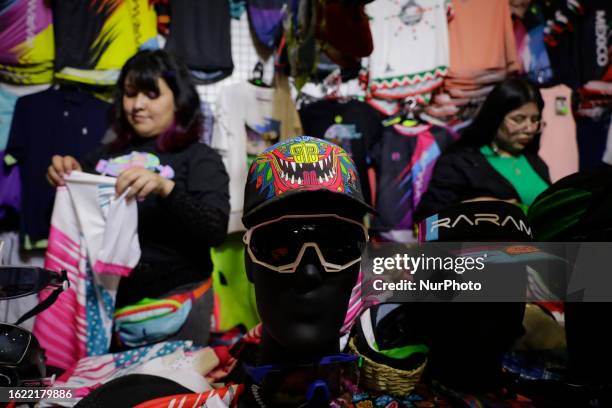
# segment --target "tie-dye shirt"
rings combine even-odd
[[[46,0],[0,0],[0,82],[6,82],[16,84],[39,84],[52,82],[53,74],[54,42],[51,10]]]

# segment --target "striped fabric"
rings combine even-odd
[[[0,81],[15,84],[40,84],[52,82],[53,74],[54,45],[52,13],[47,0],[2,0],[0,4]]]
[[[212,283],[210,278],[194,290],[180,293],[160,299],[145,298],[134,304],[117,309],[114,315],[114,329],[116,338],[124,345],[131,347],[138,347],[164,340],[178,331],[185,323],[192,309],[193,303],[211,288]]]
[[[244,385],[231,385],[221,388],[197,394],[181,394],[159,398],[136,405],[136,408],[175,408],[180,407],[184,408],[211,407],[219,408],[237,406],[238,397],[244,392]]]
[[[66,181],[67,185],[58,188],[55,200],[48,245],[44,267],[54,271],[66,270],[71,287],[62,293],[55,303],[36,317],[33,332],[46,351],[48,364],[63,369],[70,369],[80,359],[86,356],[107,354],[110,343],[116,292],[120,277],[129,274],[140,258],[140,250],[137,232],[137,208],[135,202],[127,203],[124,198],[115,199],[114,178],[94,175],[74,171]],[[41,293],[41,301],[49,294]]]

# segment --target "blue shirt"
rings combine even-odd
[[[44,91],[24,96],[18,99],[16,104],[6,152],[14,158],[19,166],[21,177],[21,189],[22,203],[20,231],[26,249],[34,247],[45,247],[35,243],[47,240],[55,192],[46,179],[46,173],[53,155],[71,155],[78,160],[99,145],[107,128],[107,117],[110,105],[85,92],[74,89],[66,89],[53,87]]]

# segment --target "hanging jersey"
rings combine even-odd
[[[509,3],[505,1],[477,0],[453,0],[454,18],[449,24],[450,50],[450,73],[459,77],[471,77],[485,70],[500,69],[511,71],[518,70],[515,40],[512,25]]]
[[[374,47],[370,60],[370,88],[373,95],[380,98],[399,98],[428,92],[441,85],[449,64],[449,43],[447,17],[448,8],[450,4],[450,0],[379,0],[366,5],[366,11],[369,16]]]
[[[230,178],[230,199],[231,209],[228,232],[234,232],[244,229],[241,221],[243,205],[243,196],[250,162],[267,148],[284,138],[290,137],[302,134],[300,120],[294,105],[284,107],[285,112],[278,111],[275,105],[275,89],[255,86],[249,82],[245,82],[222,88],[217,101],[217,116],[211,146],[221,154]]]
[[[577,88],[592,80],[599,80],[604,78],[609,68],[612,32],[612,3],[606,0],[591,0],[587,2],[576,2],[582,6],[577,9],[572,9],[563,4],[557,5],[548,11],[553,16],[546,21],[544,32],[544,36],[558,82],[564,83],[573,88]]]
[[[410,128],[399,125],[395,125],[385,128],[377,156],[377,210],[380,214],[374,219],[373,228],[379,231],[388,232],[392,230],[397,231],[396,240],[400,242],[407,242],[413,227],[413,214],[429,184],[435,163],[441,152],[455,140],[454,134],[444,128],[429,125]]]
[[[141,48],[157,48],[156,16],[151,0],[95,0],[89,1],[73,0],[52,1],[55,35],[57,47],[55,64],[56,76],[63,79],[93,84],[106,85],[114,84],[124,63]]]
[[[167,51],[179,57],[192,71],[192,76],[201,83],[210,83],[219,81],[232,73],[234,67],[232,59],[230,29],[230,6],[228,0],[171,0],[170,5],[171,20],[169,34],[165,47]]]
[[[98,146],[107,128],[107,116],[110,104],[101,101],[87,93],[63,88],[53,87],[44,91],[21,97],[16,101],[6,153],[16,160],[16,165],[20,167],[22,203],[20,226],[20,232],[26,249],[45,248],[49,230],[49,225],[55,191],[46,180],[44,176],[54,154],[74,156],[78,160]]]
[[[380,118],[374,108],[363,102],[352,100],[348,102],[342,102],[322,100],[308,105],[300,110],[300,115],[305,134],[328,140],[342,147],[351,157],[355,163],[362,185],[362,191],[367,202],[372,202],[370,188],[368,181],[368,168],[371,162],[370,153],[374,146],[382,138],[382,127]]]
[[[523,73],[527,74],[528,78],[533,82],[541,85],[546,84],[551,82],[553,78],[553,73],[544,40],[544,28],[541,13],[536,5],[528,10],[524,19],[513,18],[513,28],[516,40],[517,56]]]
[[[54,43],[52,17],[51,9],[47,0],[9,0],[0,2],[0,81],[19,85],[48,83],[52,81],[53,77]]]
[[[251,24],[252,29],[260,42],[270,49],[274,49],[278,42],[282,34],[283,28],[284,7],[287,2],[286,0],[249,0],[247,10]]]

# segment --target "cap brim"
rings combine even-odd
[[[318,212],[337,213],[341,215],[346,212],[360,213],[362,215],[369,213],[377,214],[377,212],[373,207],[362,201],[343,193],[338,193],[325,189],[318,190],[291,190],[278,196],[264,202],[253,208],[242,216],[243,223],[247,228],[255,224],[260,218],[260,216],[270,218],[267,214],[271,211],[278,210],[278,215],[283,215],[294,209],[300,212],[296,207],[308,208],[309,212],[313,213]],[[307,201],[304,201],[304,196],[313,197]]]

